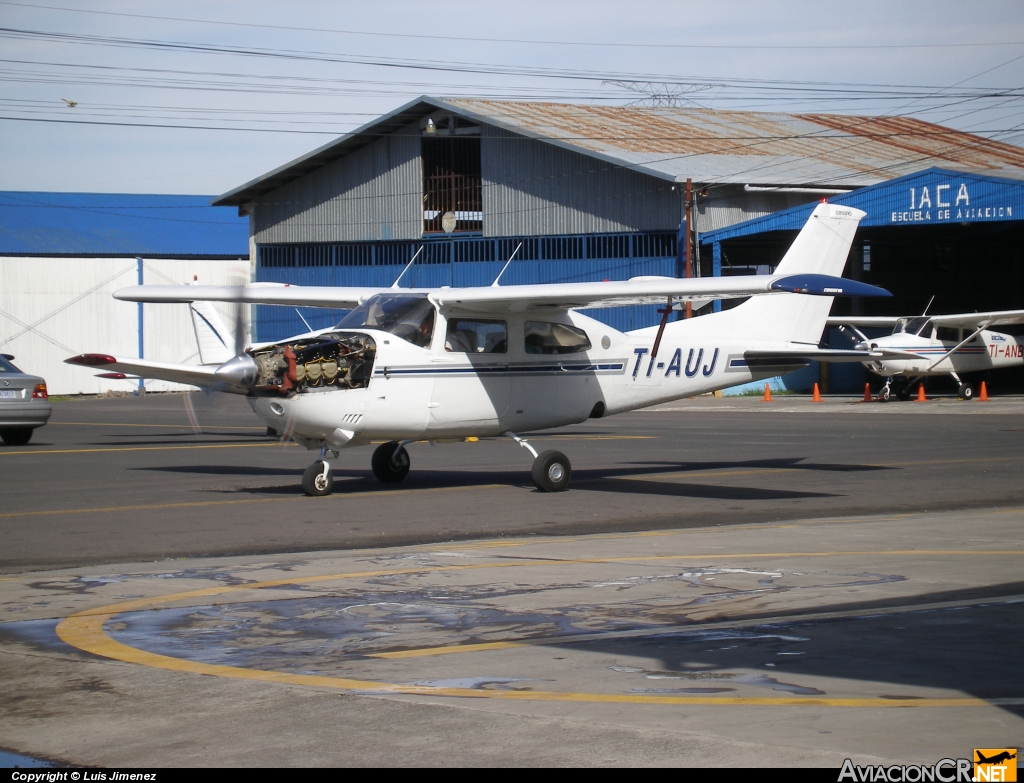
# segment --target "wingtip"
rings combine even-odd
[[[117,361],[115,357],[109,355],[99,354],[82,354],[63,360],[68,364],[93,367],[96,366],[102,366],[110,364],[115,364]]]

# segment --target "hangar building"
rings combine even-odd
[[[402,285],[488,285],[515,249],[520,248],[502,283],[618,279],[647,274],[683,276],[688,235],[694,275],[767,273],[804,215],[798,208],[821,198],[846,199],[865,188],[869,218],[854,254],[866,280],[896,286],[896,311],[920,309],[933,292],[943,307],[993,308],[992,289],[1003,287],[998,301],[1021,295],[1019,188],[1024,177],[1024,149],[910,118],[573,105],[423,97],[217,198],[215,205],[237,207],[247,218],[256,279],[303,284],[390,285],[421,245],[424,249]],[[285,308],[258,308],[256,337],[270,340],[305,329],[297,314]],[[962,174],[976,204],[998,212],[981,218],[939,215],[938,199],[957,207]],[[654,307],[599,311],[593,314],[622,330],[654,323]],[[310,310],[303,315],[315,326],[328,325],[337,314]],[[687,179],[692,182],[691,220],[687,223]],[[990,271],[1000,282],[993,287],[985,281]]]
[[[198,363],[196,340],[187,305],[142,305],[114,300],[110,294],[120,288],[140,283],[183,284],[198,278],[199,283],[226,284],[249,278],[247,223],[231,210],[211,209],[209,196],[23,192],[0,192],[0,352],[14,355],[16,366],[46,379],[50,394],[75,394],[137,389],[140,382],[101,380],[85,368],[63,364],[64,359],[83,352],[101,352],[173,362]],[[151,379],[144,384],[150,391],[192,388]]]

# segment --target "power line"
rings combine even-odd
[[[636,49],[767,50],[875,50],[966,48],[1016,46],[1024,45],[1024,41],[971,42],[918,44],[809,44],[787,45],[735,44],[675,44],[563,41],[551,40],[388,33],[370,31],[264,24],[249,22],[238,22],[167,16],[104,11],[14,2],[10,0],[0,0],[0,4],[42,10],[50,10],[107,16],[247,28],[336,34],[385,38],[454,41],[464,42],[497,43]]]

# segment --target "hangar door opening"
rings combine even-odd
[[[482,232],[483,224],[480,138],[455,135],[441,135],[450,129],[438,127],[437,135],[425,135],[422,139],[421,153],[423,164],[423,234],[444,232],[443,219],[445,214],[451,212],[455,218],[454,232]],[[461,131],[479,131],[479,129],[454,127],[450,132],[457,134]]]

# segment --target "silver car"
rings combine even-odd
[[[0,437],[7,446],[26,445],[31,438],[33,430],[46,424],[52,412],[45,380],[41,377],[25,374],[10,362],[15,358],[9,354],[0,354]]]

